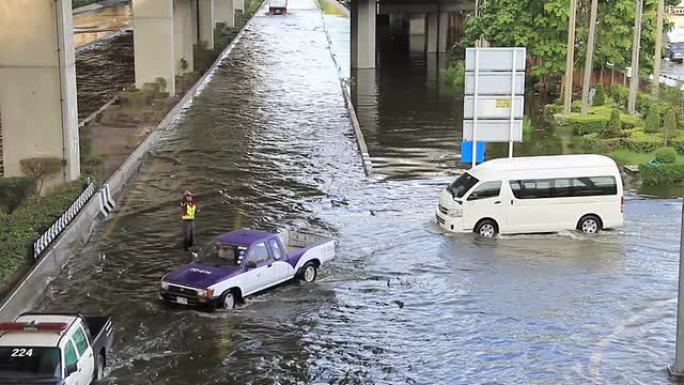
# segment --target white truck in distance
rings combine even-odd
[[[79,314],[60,314],[24,313],[13,322],[0,322],[0,385],[87,385],[102,380],[103,378],[112,336],[112,325],[110,316],[85,317]]]

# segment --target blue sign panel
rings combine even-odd
[[[461,143],[461,163],[472,163],[472,141],[463,140]],[[476,148],[476,163],[482,163],[484,160],[486,143],[478,141]]]

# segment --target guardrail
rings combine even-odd
[[[72,221],[94,194],[96,190],[95,184],[90,183],[73,203],[63,214],[60,218],[59,218],[33,243],[33,257],[36,261],[41,255]]]

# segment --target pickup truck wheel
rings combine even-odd
[[[232,291],[228,291],[222,296],[221,305],[223,310],[233,310],[235,306],[235,296]]]
[[[104,379],[105,366],[104,362],[104,358],[102,354],[98,354],[97,357],[94,380],[95,383],[98,383]]]
[[[308,262],[303,268],[301,276],[303,281],[307,282],[308,283],[314,282],[317,276],[317,270],[315,264],[311,262]]]

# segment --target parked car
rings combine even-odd
[[[684,60],[684,29],[680,28],[676,28],[666,34],[665,36],[664,53],[664,57],[669,58],[670,61],[682,63]]]
[[[39,384],[64,385],[86,385],[102,380],[109,357],[108,353],[112,338],[112,324],[110,316],[85,316],[78,314],[39,313],[25,313],[12,322],[0,323],[0,385],[35,385]]]
[[[258,230],[243,229],[223,234],[218,237],[213,244],[202,251],[196,260],[167,274],[162,278],[160,293],[162,300],[167,303],[209,309],[219,308],[229,310],[246,297],[294,278],[299,278],[306,282],[312,282],[316,279],[320,266],[333,259],[335,251],[335,241],[324,237],[293,231],[285,231],[277,234]]]
[[[474,232],[484,237],[492,237],[498,234],[551,232],[576,229],[588,233],[597,233],[603,229],[623,226],[623,187],[620,172],[615,162],[606,156],[596,155],[563,155],[508,158],[487,161],[465,172],[441,192],[435,214],[437,222],[442,229],[453,232]]]

